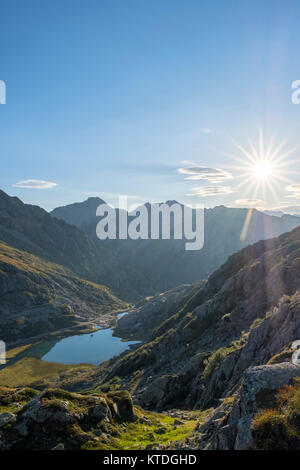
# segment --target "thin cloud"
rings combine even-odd
[[[300,216],[300,205],[298,206],[289,206],[283,205],[275,208],[270,210],[276,211],[280,211],[285,213],[286,214],[295,215]]]
[[[291,194],[286,197],[298,199],[300,199],[300,184],[292,184],[286,187],[286,191],[290,192]]]
[[[186,194],[186,196],[209,197],[232,194],[234,192],[231,187],[227,186],[208,186],[204,187],[199,187],[193,188],[194,193]]]
[[[254,207],[264,202],[260,199],[239,199],[235,201],[235,204],[240,206],[247,207],[249,206]]]
[[[217,168],[212,168],[201,166],[196,166],[194,167],[180,168],[176,170],[181,174],[188,175],[184,178],[187,180],[206,180],[213,183],[221,183],[221,182],[233,179],[232,174],[228,171]]]
[[[57,186],[57,183],[47,181],[39,180],[35,180],[31,179],[33,180],[26,180],[18,182],[14,184],[13,183],[13,187],[23,188],[34,189],[48,189]]]
[[[274,208],[268,209],[271,211],[277,212],[275,211],[281,212],[287,214],[300,216],[300,203],[297,207],[297,205],[286,205],[289,203],[281,203],[283,204],[279,206]]]
[[[202,128],[202,132],[206,134],[210,134],[213,133],[213,129],[206,127],[204,128]]]

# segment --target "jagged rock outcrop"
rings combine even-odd
[[[240,388],[229,404],[226,399],[215,411],[205,424],[198,426],[194,434],[194,438],[191,439],[193,448],[212,450],[251,450],[254,444],[251,426],[254,415],[264,409],[271,407],[274,401],[274,397],[276,392],[285,385],[292,384],[294,379],[300,376],[300,367],[290,363],[280,363],[282,364],[265,365],[248,368],[243,377],[242,383]]]

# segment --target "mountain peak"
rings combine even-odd
[[[14,196],[10,196],[2,190],[0,188],[0,202],[11,203],[14,201],[16,203],[24,205],[22,204],[24,204],[18,197]]]
[[[105,201],[98,197],[91,197],[81,202],[76,202],[68,205],[55,208],[50,214],[58,219],[64,220],[68,223],[76,226],[80,228],[89,224],[95,221],[97,207],[102,204],[106,204]]]
[[[82,203],[95,202],[99,202],[97,203],[101,204],[106,202],[102,199],[96,196],[90,196],[92,197],[87,197],[89,198]]]

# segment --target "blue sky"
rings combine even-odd
[[[251,204],[266,208],[298,206],[300,195],[299,175],[300,119],[300,105],[291,104],[291,83],[300,78],[299,54],[299,23],[300,5],[298,1],[252,0],[203,1],[197,0],[107,0],[1,1],[0,59],[0,79],[6,82],[8,103],[0,106],[0,148],[1,162],[0,187],[10,194],[48,209],[97,195],[114,203],[118,194],[127,194],[135,201],[176,199],[188,203],[204,203],[207,207],[222,204],[240,206]],[[256,193],[250,184],[256,182],[254,176],[247,182],[242,168],[250,159],[234,142],[249,150],[248,137],[258,149],[259,129],[263,130],[264,150],[273,135],[273,150],[288,137],[288,142],[278,151],[277,158],[293,147],[295,151],[282,160],[289,164],[280,172],[287,180],[277,179],[279,171],[272,169],[272,175],[267,181],[275,188],[273,192],[259,183]],[[57,185],[42,184],[29,184],[28,180],[49,182]],[[231,153],[243,161],[238,163],[227,155]],[[46,186],[41,188],[21,187],[33,185]],[[214,171],[222,176],[216,179]]]

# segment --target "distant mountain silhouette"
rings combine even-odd
[[[105,201],[97,197],[91,197],[83,202],[74,203],[66,206],[62,206],[54,209],[51,214],[57,218],[65,221],[70,224],[74,225],[80,228],[87,226],[95,220],[96,211],[99,205],[105,203]]]

